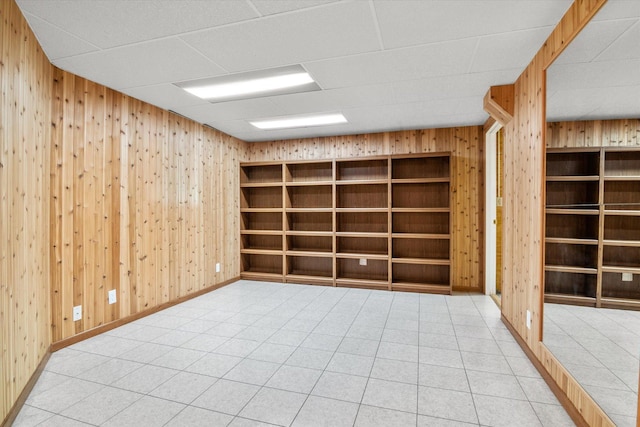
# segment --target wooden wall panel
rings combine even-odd
[[[545,134],[547,127],[545,120],[545,70],[596,13],[606,0],[576,0],[534,58],[515,83],[515,109],[513,119],[505,127],[503,216],[504,214],[502,315],[536,356],[588,425],[599,426],[613,426],[612,422],[549,352],[542,342],[543,274],[544,189],[545,169]],[[570,139],[576,144],[590,144],[588,133],[584,133],[572,124],[568,127],[553,127],[549,128],[551,141],[559,140],[556,135],[572,133]],[[526,326],[526,310],[531,311],[533,319],[531,330]]]
[[[51,114],[51,83],[52,67],[14,2],[2,0],[0,4],[0,261],[0,423],[6,417],[41,361],[46,355],[51,342],[49,322],[50,316],[49,281],[50,269],[49,246],[49,147]]]
[[[53,83],[52,187],[53,239],[52,247],[56,260],[52,273],[53,314],[52,321],[54,343],[100,326],[144,311],[239,276],[238,211],[238,164],[246,143],[63,71],[55,68]],[[83,305],[83,320],[73,322],[71,317],[73,305]],[[117,290],[118,300],[115,305],[108,305],[107,291]],[[222,263],[222,272],[215,273],[215,262]]]
[[[636,147],[640,146],[640,119],[620,119],[616,120],[601,120],[561,122],[547,123],[546,147],[550,148],[570,148],[610,146],[617,147]]]
[[[484,281],[482,250],[484,244],[483,227],[482,222],[484,217],[483,140],[482,126],[442,129],[432,129],[314,138],[295,140],[249,143],[247,155],[242,161],[253,162],[279,160],[296,160],[346,158],[396,154],[451,151],[452,155],[452,191],[453,195],[452,216],[452,258],[451,279],[454,291],[483,291]]]

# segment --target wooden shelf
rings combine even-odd
[[[424,292],[451,293],[451,233],[450,153],[426,153],[403,156],[381,156],[370,158],[241,164],[241,225],[241,277],[323,285],[362,287],[377,289],[399,289]],[[359,265],[364,258],[366,265]]]
[[[266,272],[256,271],[245,270],[241,272],[241,279],[251,280],[270,281],[275,281],[279,282],[283,281],[284,276],[282,274],[264,273]]]
[[[265,235],[278,236],[282,236],[283,232],[280,230],[261,230],[249,229],[245,229],[240,231],[241,235]]]
[[[585,181],[583,182],[594,181],[599,181],[599,175],[595,175],[593,176],[547,176],[546,179],[547,182],[553,181],[554,182],[578,182]]]
[[[605,176],[604,179],[606,181],[640,181],[640,175],[630,175],[626,176]]]
[[[397,207],[392,207],[392,213],[449,213],[451,208],[445,207],[417,208]]]
[[[564,215],[599,215],[599,209],[593,209],[591,206],[580,209],[576,208],[561,208],[557,207],[555,208],[551,207],[547,207],[545,210],[545,214]]]
[[[328,180],[330,181],[304,181],[290,182],[286,182],[285,185],[287,187],[301,187],[322,186],[333,185],[333,181]]]
[[[329,237],[333,236],[333,232],[329,231],[286,231],[285,234],[287,236],[298,236],[319,237]]]
[[[385,280],[356,279],[348,278],[337,278],[335,281],[337,286],[343,286],[360,288],[375,289],[388,289],[389,282]]]
[[[283,251],[282,250],[262,249],[241,249],[241,254],[246,254],[267,255],[282,255]]]
[[[545,241],[545,300],[573,304],[603,306],[630,306],[629,301],[640,300],[640,214],[640,150],[610,147],[583,149],[547,151],[547,199]],[[622,281],[622,273],[632,273],[632,281]]]
[[[578,273],[589,274],[593,274],[593,275],[597,274],[598,268],[580,267],[573,266],[557,265],[545,265],[545,271],[554,272]]]
[[[362,180],[341,180],[335,182],[337,186],[358,185],[388,185],[388,179],[364,179]]]
[[[444,234],[422,233],[392,233],[392,238],[397,239],[425,239],[429,240],[436,239],[450,239],[451,235],[449,234]]]
[[[393,184],[417,184],[440,183],[449,183],[450,181],[449,177],[440,177],[438,178],[416,178],[396,179],[392,179],[391,182]]]
[[[413,264],[436,265],[442,265],[449,266],[452,262],[448,259],[439,259],[417,258],[393,258],[392,261],[393,263],[402,264]]]
[[[285,212],[290,213],[318,213],[327,212],[329,213],[333,212],[333,208],[329,207],[321,207],[305,208],[301,208],[297,207],[299,208],[287,208],[286,207]]]
[[[448,285],[444,285],[424,283],[400,282],[392,282],[391,286],[392,290],[408,292],[426,292],[436,294],[442,294],[446,295],[450,294],[450,290]]]
[[[334,209],[338,213],[372,213],[376,212],[387,213],[388,209],[387,208],[379,207],[363,208],[365,207],[359,208],[360,207],[354,208],[347,208],[342,207]]]
[[[640,299],[613,298],[601,297],[601,307],[604,308],[616,309],[629,310],[640,310]]]
[[[603,240],[603,245],[608,246],[630,247],[640,247],[640,241],[632,240]]]
[[[615,266],[607,265],[603,265],[602,267],[602,271],[606,273],[630,273],[636,275],[636,274],[640,274],[640,266],[634,267]]]
[[[346,253],[342,252],[340,253],[336,253],[336,258],[343,259],[357,259],[378,260],[388,260],[389,258],[388,254],[366,253]]]
[[[328,258],[326,257],[333,258],[333,252],[329,251],[295,250],[287,250],[286,253],[287,256],[300,256],[311,257]]]
[[[345,237],[366,238],[387,238],[389,233],[371,232],[337,232],[335,233],[337,237]]]
[[[570,295],[558,294],[546,293],[544,299],[546,303],[550,303],[567,304],[583,306],[596,306],[596,297],[587,297]]]
[[[611,209],[607,209],[605,208],[604,212],[605,216],[636,216],[640,216],[640,210],[633,210]]]
[[[280,182],[250,182],[248,183],[243,183],[241,184],[241,188],[253,188],[272,187],[278,187],[278,188],[282,187],[282,183]]]
[[[598,245],[598,239],[590,239],[572,238],[550,237],[546,237],[546,243],[568,244],[589,245]]]

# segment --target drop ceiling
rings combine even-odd
[[[20,7],[53,65],[160,107],[171,110],[246,141],[258,141],[422,128],[479,125],[487,120],[481,101],[489,86],[514,83],[573,1],[569,0],[421,0],[366,0],[344,1],[314,0],[17,0]],[[321,91],[212,103],[190,95],[173,84],[177,82],[297,64],[301,64],[319,84]],[[250,126],[249,121],[268,117],[341,111],[350,122],[333,126],[271,131],[262,131]],[[636,40],[640,26],[631,22],[628,30]],[[636,1],[611,0],[623,3],[640,3]]]

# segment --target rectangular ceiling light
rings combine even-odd
[[[262,130],[269,130],[295,128],[320,126],[349,123],[342,113],[323,113],[325,114],[320,114],[297,116],[293,116],[273,118],[250,121],[249,123],[255,127]]]
[[[177,86],[194,95],[211,102],[218,102],[294,93],[322,90],[319,86],[301,65],[294,65],[274,69],[262,70],[184,82],[176,83]]]

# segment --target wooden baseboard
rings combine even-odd
[[[235,278],[216,284],[193,293],[179,298],[175,300],[162,304],[132,315],[91,329],[73,336],[56,342],[51,345],[51,353],[66,347],[82,341],[108,331],[131,322],[158,312],[181,303],[223,287],[240,280],[239,276]]]
[[[51,355],[51,347],[49,347],[45,353],[42,359],[39,363],[38,366],[27,383],[14,404],[9,411],[7,415],[0,425],[0,427],[8,427],[12,425],[23,407],[29,395],[33,389],[42,373]]]
[[[556,397],[573,421],[578,427],[589,427],[589,425],[580,413],[545,368],[525,342],[506,318],[502,314],[501,319],[514,337],[517,342],[534,366],[538,371]]]

